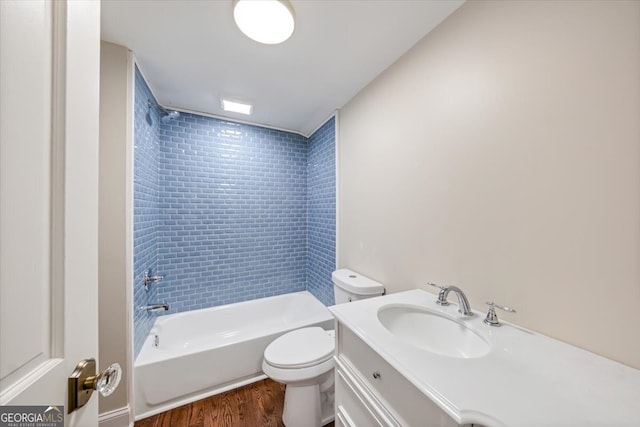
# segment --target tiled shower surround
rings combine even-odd
[[[150,118],[145,105],[152,94],[138,71],[136,75],[134,202],[134,261],[135,279],[134,302],[136,307],[155,302],[168,302],[170,314],[308,289],[326,305],[333,304],[331,273],[335,267],[335,125],[332,118],[308,139],[296,134],[185,113],[165,123],[161,119],[163,113],[154,108]],[[136,312],[134,347],[137,355],[156,315]],[[142,274],[148,267],[165,276],[164,281],[152,285],[148,293],[142,289]]]
[[[336,224],[335,127],[335,119],[333,118],[327,122],[309,138],[307,177],[307,257],[306,261],[307,289],[326,305],[334,304],[333,286],[331,280],[331,274],[335,268]]]
[[[159,237],[158,264],[167,278],[159,289],[158,297],[169,303],[173,312],[190,310],[275,295],[305,289],[306,243],[306,183],[307,141],[303,136],[204,117],[181,113],[180,118],[160,127],[160,214],[161,232]]]
[[[160,119],[160,111],[155,107],[149,108],[148,104],[150,100],[155,106],[155,99],[138,70],[136,70],[135,83],[134,130],[134,247],[133,255],[134,261],[134,285],[133,289],[134,297],[134,355],[138,354],[146,336],[153,325],[156,315],[137,309],[150,303],[158,302],[156,286],[151,286],[148,292],[144,290],[143,283],[144,271],[151,268],[154,273],[157,268],[158,239],[160,226],[160,222],[158,206],[159,198],[159,172],[157,167],[159,151],[158,139]]]

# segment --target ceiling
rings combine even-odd
[[[232,0],[102,0],[102,39],[132,49],[139,67],[160,104],[168,108],[234,119],[299,133],[307,136],[417,42],[462,4],[463,0],[290,0],[296,15],[296,28],[292,38],[279,45],[262,45],[245,37],[233,23]],[[253,114],[249,116],[224,112],[219,104],[222,96],[253,104]]]

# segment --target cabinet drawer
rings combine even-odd
[[[338,328],[338,360],[344,365],[346,370],[352,370],[365,386],[403,426],[421,426],[458,427],[459,425],[426,396],[401,375],[349,329],[339,323]]]
[[[339,419],[338,425],[342,424],[346,427],[374,426],[385,427],[388,425],[382,421],[380,417],[375,414],[375,410],[371,408],[369,403],[356,389],[345,376],[345,375],[339,368],[336,372],[336,382],[335,387],[336,393],[335,397],[337,418]]]

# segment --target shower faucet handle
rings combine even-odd
[[[145,271],[143,281],[144,279],[144,287],[147,292],[148,290],[149,284],[155,283],[159,282],[163,280],[165,276],[163,275],[152,275],[152,272],[150,268],[149,270]]]

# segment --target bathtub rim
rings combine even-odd
[[[134,360],[133,368],[149,365],[173,357],[160,357],[161,355],[171,356],[172,351],[174,355],[182,356],[204,352],[211,348],[205,347],[185,348],[181,349],[171,348],[166,349],[160,348],[154,349],[152,343],[155,334],[154,330],[163,323],[192,315],[198,312],[230,310],[235,306],[242,304],[258,303],[260,301],[271,300],[293,295],[304,295],[311,298],[327,311],[321,316],[314,317],[314,323],[321,323],[327,321],[333,321],[333,317],[324,304],[309,291],[304,290],[244,301],[228,304],[158,316],[155,320],[153,325],[145,339],[138,355]],[[248,339],[254,339],[261,335],[248,335],[226,342],[218,347],[225,347],[239,343]],[[286,329],[289,331],[303,327],[310,322],[296,322],[295,324],[304,325]],[[143,355],[148,358],[145,360],[140,360]]]

